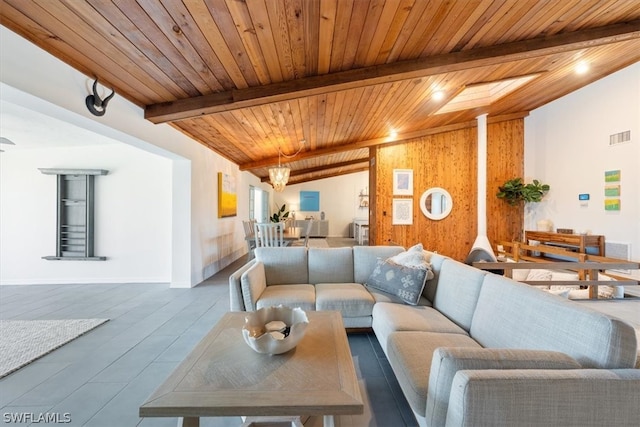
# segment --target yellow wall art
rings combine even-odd
[[[605,211],[620,211],[620,199],[606,199],[604,200],[605,206]]]
[[[218,218],[233,217],[237,215],[237,198],[235,178],[231,175],[220,172],[218,174]]]

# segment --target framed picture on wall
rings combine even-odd
[[[413,225],[413,198],[406,198],[404,199],[393,199],[392,204],[392,225]]]
[[[233,217],[237,215],[237,199],[235,178],[231,175],[220,172],[218,174],[218,218]]]
[[[315,212],[320,211],[319,197],[320,193],[317,191],[300,191],[300,211],[307,212]]]
[[[409,196],[413,195],[413,169],[393,169],[393,196],[407,195]]]

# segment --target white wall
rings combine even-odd
[[[171,275],[171,161],[122,144],[102,144],[93,146],[27,150],[8,150],[0,156],[0,266],[2,284],[100,283],[127,282],[170,282]],[[110,174],[95,177],[95,255],[107,257],[107,261],[46,261],[41,256],[54,256],[56,249],[56,176],[42,174],[37,168],[107,169]]]
[[[526,208],[525,229],[535,229],[537,220],[550,219],[556,228],[566,228],[604,235],[607,241],[631,244],[633,261],[640,261],[640,62],[624,69],[534,111],[525,120],[525,172],[527,181],[536,178],[551,185],[551,190],[541,203]],[[621,170],[621,211],[613,212],[604,210],[604,172],[610,170]],[[609,147],[609,135],[627,130],[631,130],[631,142]],[[581,206],[577,194],[590,193],[590,200],[586,206]]]
[[[27,93],[27,100],[11,100],[19,105],[46,110],[60,119],[145,151],[165,157],[171,161],[171,241],[170,245],[171,257],[171,285],[177,287],[187,287],[196,285],[247,252],[240,219],[217,219],[217,172],[224,172],[237,178],[239,194],[250,184],[267,187],[247,172],[240,172],[237,166],[167,125],[155,125],[145,120],[141,108],[116,95],[110,102],[106,114],[98,118],[91,115],[83,104],[93,81],[4,27],[0,27],[0,77],[4,84],[1,97],[5,98],[6,88]],[[239,218],[248,216],[248,198],[239,197]],[[58,279],[72,278],[71,265],[64,262],[65,270],[60,272]]]
[[[271,210],[285,203],[288,210],[295,210],[297,219],[303,219],[307,216],[312,216],[316,219],[320,219],[321,212],[325,211],[325,220],[329,220],[329,236],[348,236],[349,227],[354,218],[368,219],[368,209],[359,207],[359,195],[361,191],[367,189],[369,184],[369,172],[361,172],[352,174],[328,178],[306,183],[285,186],[284,192],[272,194]],[[320,195],[320,212],[300,212],[300,191],[318,191]]]

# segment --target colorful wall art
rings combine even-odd
[[[319,199],[320,193],[317,191],[300,191],[300,211],[305,212],[315,212],[320,211],[320,206]]]
[[[619,183],[621,180],[621,171],[619,170],[604,171],[604,180],[605,184],[604,191],[604,207],[605,211],[620,211],[621,207],[621,202],[620,198],[621,194],[621,186]]]
[[[237,216],[237,198],[235,177],[231,175],[220,172],[218,174],[218,218],[233,217]]]

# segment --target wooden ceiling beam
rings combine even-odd
[[[287,185],[302,184],[300,183],[315,181],[321,179],[329,178],[333,177],[346,175],[360,172],[369,171],[369,167],[368,165],[365,167],[356,168],[342,171],[337,171],[324,174],[319,177],[311,177],[295,179],[289,181]],[[262,177],[261,180],[263,182],[269,182],[268,176],[267,178]]]
[[[363,158],[354,160],[336,163],[332,163],[331,165],[320,166],[316,167],[297,170],[292,170],[290,173],[290,177],[294,177],[312,173],[329,171],[333,169],[341,168],[356,165],[364,164],[368,164],[369,160],[367,156],[367,158]],[[261,182],[268,182],[270,177],[266,176],[261,178]]]
[[[367,165],[366,167],[356,168],[343,171],[338,171],[330,173],[324,174],[320,177],[312,177],[295,180],[289,183],[289,185],[298,184],[306,182],[316,181],[316,180],[329,178],[333,177],[346,175],[360,172],[369,171],[369,166]]]
[[[346,167],[355,165],[368,164],[369,160],[368,155],[367,157],[353,160],[349,161],[340,162],[329,165],[320,166],[298,170],[292,170],[290,174],[291,177],[294,177],[306,174],[327,171],[333,169]]]
[[[640,19],[626,23],[618,24],[543,37],[413,60],[391,63],[294,80],[263,86],[232,90],[195,97],[149,105],[145,109],[145,118],[156,124],[199,117],[205,115],[245,108],[355,88],[444,73],[509,62],[582,49],[640,38]]]

